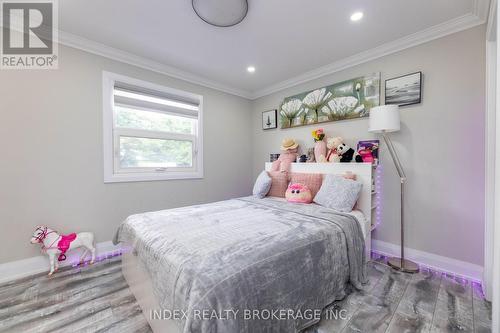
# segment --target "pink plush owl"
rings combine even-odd
[[[294,183],[296,184],[291,184],[289,185],[285,194],[285,197],[288,202],[299,203],[311,203],[313,198],[312,199],[312,194],[310,190],[306,185],[299,183]]]

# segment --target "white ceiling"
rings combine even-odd
[[[59,0],[59,28],[64,32],[120,50],[177,70],[194,82],[198,78],[202,82],[247,96],[257,96],[286,80],[293,83],[293,78],[318,68],[334,63],[363,52],[444,23],[459,25],[465,18],[485,16],[484,9],[488,0],[308,0],[249,0],[249,10],[247,18],[235,27],[221,28],[210,26],[196,16],[191,6],[191,0]],[[356,11],[364,11],[364,18],[359,22],[350,22],[350,15]],[[246,67],[253,64],[257,69],[254,74],[247,73]]]

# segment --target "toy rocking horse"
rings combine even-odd
[[[90,265],[94,263],[96,253],[94,243],[94,234],[89,232],[73,233],[66,235],[59,235],[56,231],[51,229],[46,226],[37,226],[37,227],[31,239],[31,243],[34,244],[38,243],[42,244],[42,252],[46,253],[49,257],[50,265],[50,271],[47,276],[51,276],[59,267],[59,261],[62,261],[66,259],[66,251],[81,247],[84,247],[85,249],[80,259],[80,263],[83,263],[85,258],[90,251],[91,255]],[[55,258],[58,253],[58,259],[56,262]]]

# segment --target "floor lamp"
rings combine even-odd
[[[370,110],[369,127],[369,131],[375,133],[381,133],[390,153],[398,173],[400,179],[401,189],[400,227],[401,229],[401,255],[399,258],[395,257],[388,259],[388,265],[397,270],[410,273],[415,273],[419,271],[419,268],[417,264],[404,258],[404,186],[406,181],[406,177],[397,153],[391,140],[387,133],[401,130],[400,129],[400,124],[399,107],[396,105],[384,105],[382,106],[375,107]]]

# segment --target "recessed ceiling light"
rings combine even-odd
[[[253,66],[249,66],[248,68],[247,66],[247,71],[250,73],[254,73],[256,70],[257,69]]]
[[[362,13],[364,12],[356,12],[352,14],[350,18],[352,22],[353,21],[358,21],[362,19],[364,14]]]

